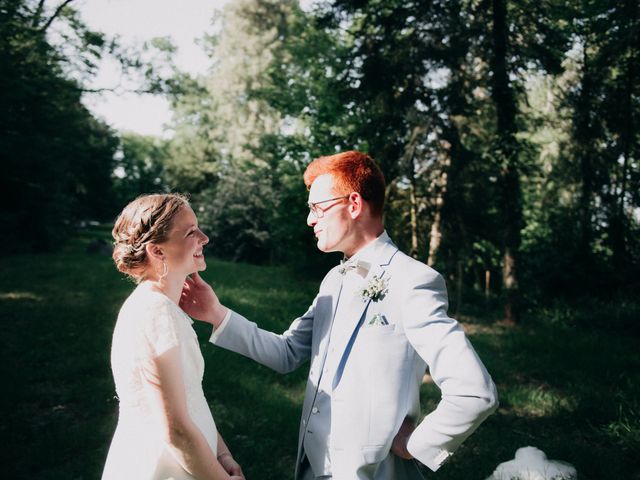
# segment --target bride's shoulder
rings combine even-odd
[[[144,284],[139,284],[136,288],[125,301],[121,308],[119,317],[129,317],[137,319],[139,321],[152,321],[159,318],[178,318],[178,307],[167,297],[161,293],[153,290]]]
[[[134,348],[142,348],[140,355],[147,354],[155,357],[173,346],[179,345],[185,334],[185,320],[178,306],[162,293],[147,289],[143,285],[139,285],[131,294],[124,303],[119,314],[114,333],[114,344],[134,345]]]

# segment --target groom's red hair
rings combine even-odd
[[[385,182],[384,177],[378,165],[369,155],[358,151],[347,151],[335,155],[320,157],[312,161],[307,167],[304,173],[304,181],[308,190],[317,177],[326,174],[331,174],[335,180],[334,190],[337,195],[347,195],[353,192],[358,192],[369,205],[374,216],[381,216],[383,211],[385,195]]]

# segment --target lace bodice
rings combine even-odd
[[[166,296],[152,290],[148,284],[141,284],[132,294],[122,306],[114,332],[111,359],[117,393],[121,408],[134,408],[145,414],[149,413],[148,396],[144,391],[147,379],[153,370],[152,360],[174,347],[180,346],[183,365],[183,372],[188,401],[202,391],[201,384],[204,371],[204,363],[195,333],[188,316]]]

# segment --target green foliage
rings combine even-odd
[[[235,171],[233,176],[223,177],[215,189],[205,190],[200,193],[197,209],[200,221],[210,237],[213,251],[219,256],[233,260],[245,259],[257,263],[269,263],[272,250],[269,224],[273,207],[273,193],[269,188],[268,178],[263,177],[260,172],[247,173]]]
[[[276,87],[267,72],[286,53],[282,42],[293,37],[293,19],[299,20],[301,13],[295,2],[281,2],[248,0],[227,5],[217,19],[218,33],[204,39],[215,60],[210,73],[204,78],[174,77],[171,93],[176,134],[171,143],[169,158],[166,163],[167,183],[174,189],[190,192],[201,222],[211,240],[211,249],[224,258],[264,263],[295,261],[301,268],[307,265],[307,260],[319,257],[310,254],[314,249],[306,224],[306,194],[302,180],[302,164],[308,157],[308,143],[303,139],[298,126],[287,123],[288,114],[277,110],[268,100]]]
[[[322,269],[333,260],[317,253],[305,222],[306,193],[301,178],[305,165],[314,157],[354,148],[370,152],[381,164],[388,182],[386,227],[401,248],[445,273],[457,309],[468,301],[492,305],[512,280],[519,282],[526,305],[591,295],[604,296],[618,288],[634,291],[633,273],[640,263],[638,124],[638,7],[630,0],[610,7],[598,2],[447,2],[356,1],[318,2],[305,12],[295,1],[245,0],[229,4],[215,16],[212,33],[201,41],[211,57],[211,68],[204,77],[193,78],[179,71],[171,60],[176,48],[168,38],[153,39],[135,58],[127,56],[114,41],[85,27],[72,7],[56,10],[38,1],[4,1],[2,9],[2,61],[10,67],[1,80],[3,187],[10,195],[0,220],[10,250],[55,247],[78,218],[110,218],[125,202],[142,193],[167,190],[189,192],[218,256],[261,263],[291,262],[301,268]],[[125,70],[139,70],[147,90],[165,93],[172,103],[174,137],[168,141],[124,134],[119,138],[90,116],[80,103],[81,82],[92,75],[97,61],[106,51],[119,58]],[[517,261],[510,275],[503,276],[507,249]],[[53,43],[46,33],[53,20],[62,24]],[[18,227],[30,233],[25,241]]]
[[[78,219],[106,219],[112,214],[113,195],[110,179],[113,168],[113,156],[117,143],[112,131],[92,116],[81,103],[81,89],[77,82],[69,79],[64,70],[65,56],[47,42],[47,28],[55,18],[54,13],[47,19],[34,1],[3,2],[0,12],[0,35],[3,39],[0,49],[0,62],[4,67],[0,82],[0,147],[3,171],[0,187],[7,199],[0,208],[0,232],[5,242],[4,254],[16,251],[36,251],[57,248],[66,236],[70,226]],[[89,49],[84,55],[87,69],[91,69],[92,61],[104,45],[102,37],[82,27],[69,8],[59,13],[68,20],[80,45]]]
[[[158,138],[144,136],[125,132],[120,139],[120,147],[115,156],[113,175],[113,184],[117,200],[116,205],[123,206],[141,194],[167,191],[165,170],[168,156],[169,142]]]

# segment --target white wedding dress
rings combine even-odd
[[[161,425],[162,418],[158,408],[153,402],[149,383],[146,379],[153,370],[153,359],[171,348],[179,345],[187,402],[188,412],[207,440],[212,452],[217,452],[217,429],[202,389],[204,362],[196,335],[191,325],[192,321],[181,309],[166,296],[152,290],[150,284],[142,282],[125,302],[120,310],[113,337],[111,360],[117,395],[120,403],[118,424],[112,441],[102,476],[102,480],[180,480],[193,478],[179,464],[167,446]]]

